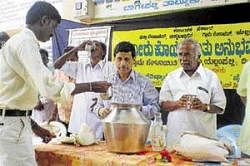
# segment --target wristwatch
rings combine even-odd
[[[209,104],[205,104],[206,108],[203,112],[209,112],[211,109]]]

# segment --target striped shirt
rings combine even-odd
[[[159,111],[159,106],[158,102],[159,100],[159,96],[158,92],[152,84],[149,79],[134,71],[132,71],[129,76],[125,81],[122,81],[119,77],[118,73],[113,74],[112,76],[108,78],[108,82],[112,82],[112,98],[109,100],[103,100],[99,98],[97,104],[94,109],[94,111],[97,115],[99,109],[104,107],[109,109],[111,103],[119,103],[134,104],[138,104],[142,106],[142,112],[146,117],[150,119],[154,117],[154,113]]]

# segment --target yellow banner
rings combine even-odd
[[[224,88],[227,89],[236,89],[240,72],[243,64],[247,62],[250,57],[250,23],[240,23],[236,24],[209,25],[191,26],[186,27],[164,28],[147,29],[128,31],[114,31],[112,41],[112,50],[119,41],[129,41],[135,45],[137,54],[134,69],[139,72],[150,78],[153,83],[156,87],[161,87],[163,81],[167,74],[180,66],[177,56],[176,49],[178,42],[185,38],[192,37],[200,43],[202,50],[202,55],[201,59],[204,66],[216,72],[221,81]]]

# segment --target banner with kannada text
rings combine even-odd
[[[118,42],[123,41],[129,41],[135,45],[137,55],[134,69],[139,72],[150,78],[156,87],[161,87],[163,81],[167,74],[180,66],[177,56],[176,50],[178,42],[179,42],[185,38],[193,38],[200,43],[202,50],[202,55],[201,59],[204,66],[216,72],[221,81],[224,88],[227,89],[236,89],[240,72],[244,63],[246,63],[250,58],[250,23],[239,23],[235,24],[227,24],[207,25],[191,26],[185,27],[163,28],[147,29],[127,31],[113,31],[112,46],[113,49]]]

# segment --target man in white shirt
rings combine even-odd
[[[218,78],[214,72],[206,68],[204,68],[200,62],[201,50],[199,43],[192,39],[184,39],[178,46],[177,51],[179,60],[182,67],[179,68],[168,74],[163,83],[160,93],[160,102],[162,110],[169,111],[167,124],[168,128],[167,139],[167,144],[168,148],[172,149],[174,145],[178,143],[182,133],[186,131],[193,132],[209,137],[215,137],[216,129],[216,114],[223,114],[226,104],[225,94]],[[194,96],[194,98],[189,102],[188,95]]]
[[[104,99],[100,98],[97,104],[94,108],[94,113],[104,119],[111,111],[111,103],[115,103],[136,104],[141,105],[141,111],[147,119],[151,119],[154,117],[155,113],[159,112],[159,103],[158,105],[159,98],[159,94],[158,92],[149,79],[137,72],[133,70],[133,67],[136,56],[135,46],[131,43],[127,41],[123,41],[118,43],[115,47],[114,52],[114,56],[115,60],[114,63],[116,67],[117,72],[109,76],[108,80],[112,83],[112,97]]]
[[[75,84],[62,82],[55,80],[51,72],[43,65],[39,50],[39,45],[38,41],[44,42],[49,40],[58,24],[60,23],[61,17],[56,9],[49,3],[42,1],[38,1],[33,4],[26,16],[26,23],[27,27],[7,41],[1,51],[0,62],[0,145],[0,166],[36,166],[35,156],[32,144],[32,131],[46,142],[47,142],[53,137],[48,131],[39,127],[35,122],[30,119],[31,111],[38,101],[37,94],[59,101],[63,101],[67,99],[70,94],[75,94],[88,91],[105,92],[111,84],[102,82]],[[81,44],[80,46],[75,49],[81,49]]]
[[[76,77],[76,83],[80,83],[92,81],[101,81],[103,80],[113,73],[115,73],[115,69],[112,63],[105,61],[106,50],[106,46],[104,43],[96,41],[85,41],[86,45],[94,46],[92,51],[91,49],[91,53],[90,57],[89,62],[85,63],[81,63],[69,62],[65,63],[67,59],[75,59],[76,54],[71,54],[71,56],[65,55],[61,57],[55,62],[54,67],[57,68],[66,68],[70,69],[76,73],[72,72],[72,77]],[[88,92],[80,94],[74,96],[71,115],[70,118],[68,131],[71,133],[79,133],[80,129],[82,123],[86,123],[93,131],[95,133],[96,139],[100,140],[103,136],[103,128],[101,120],[92,112],[93,106],[96,104],[99,93]]]
[[[57,105],[57,110],[54,111],[53,115],[56,116],[58,115],[58,121],[62,123],[66,126],[67,132],[71,113],[73,101],[73,96],[69,98],[68,99],[68,100],[62,103],[58,102]],[[76,72],[76,68],[68,68],[71,66],[66,66],[65,64],[65,68],[63,65],[61,68],[60,67],[56,67],[60,69],[55,69],[54,72],[55,77],[61,80],[68,82],[76,82],[75,80],[76,78],[75,74]],[[76,56],[71,56],[65,61],[70,61],[70,63],[77,63],[78,59],[77,52],[75,52],[72,54]],[[63,50],[64,54],[68,52],[74,48],[73,46],[68,46]],[[68,137],[70,134],[68,131],[67,133]]]

